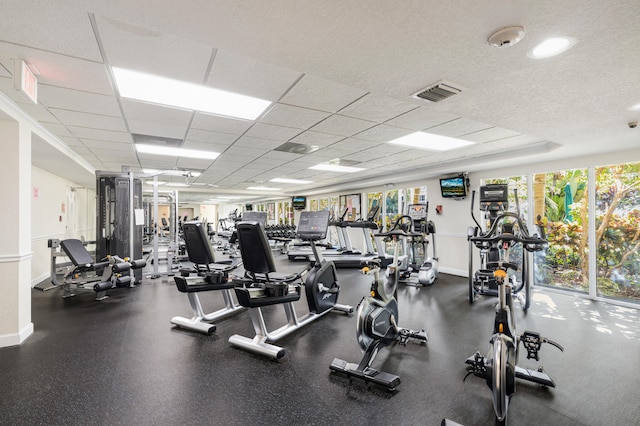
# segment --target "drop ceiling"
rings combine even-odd
[[[333,1],[195,1],[167,2],[81,1],[51,2],[3,0],[0,30],[0,90],[84,161],[76,162],[40,138],[34,142],[32,164],[84,185],[93,185],[95,170],[190,169],[202,174],[188,179],[189,187],[180,188],[180,200],[197,202],[223,195],[235,195],[250,201],[266,198],[264,191],[246,190],[248,186],[264,185],[281,188],[267,197],[311,194],[430,177],[449,172],[482,170],[493,166],[498,158],[514,165],[638,148],[639,135],[625,124],[640,117],[627,109],[640,101],[640,55],[634,54],[640,44],[640,2],[567,1],[514,2],[510,1],[381,1],[355,2]],[[273,105],[254,122],[141,103],[119,97],[109,67],[114,66],[141,71],[269,100]],[[221,152],[216,161],[137,154],[131,134],[181,139],[185,148]],[[386,143],[417,130],[474,141],[471,147],[444,152],[418,150]],[[39,104],[33,105],[12,87],[15,60],[24,60],[38,70]],[[526,52],[545,38],[559,35],[573,36],[579,43],[561,56],[539,60],[530,59]],[[512,24],[526,27],[525,39],[509,48],[496,49],[486,42],[493,31]],[[443,79],[464,89],[458,94],[437,103],[412,98],[413,94]],[[348,175],[308,169],[313,165],[338,159],[356,162],[366,170]],[[308,153],[275,150],[286,142],[319,147]],[[305,179],[314,183],[301,185],[268,183],[273,178]],[[162,176],[163,181],[185,183],[187,178]]]

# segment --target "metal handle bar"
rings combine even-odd
[[[488,247],[493,244],[501,242],[509,242],[522,243],[524,248],[528,251],[538,251],[543,249],[548,243],[547,241],[536,237],[521,237],[511,234],[499,234],[491,237],[481,236],[470,237],[470,239],[476,246],[483,247]]]

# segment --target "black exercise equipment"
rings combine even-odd
[[[500,223],[495,221],[490,232],[485,236],[472,236],[470,242],[482,250],[499,245],[501,249],[501,255],[493,264],[493,274],[498,290],[499,303],[496,309],[495,317],[488,355],[484,357],[478,352],[466,360],[468,373],[484,379],[493,393],[493,404],[496,417],[496,423],[505,425],[510,398],[515,392],[517,378],[555,388],[554,383],[540,366],[536,371],[517,366],[520,342],[525,347],[528,359],[539,360],[538,353],[542,343],[549,343],[563,351],[560,345],[533,332],[525,331],[521,336],[516,333],[510,282],[506,271],[517,266],[508,261],[508,250],[516,244],[521,244],[525,251],[522,265],[528,265],[530,252],[542,250],[547,243],[545,239],[535,236],[529,236],[524,225],[517,216],[513,227],[498,234],[494,228]]]
[[[504,254],[504,249],[497,244],[474,244],[472,238],[477,237],[489,238],[504,232],[529,234],[526,225],[521,221],[517,193],[514,188],[516,204],[516,213],[507,211],[508,207],[508,184],[491,184],[480,187],[480,210],[485,212],[487,222],[485,231],[475,217],[473,210],[476,192],[472,191],[471,206],[471,216],[477,226],[468,228],[469,273],[468,292],[468,298],[470,303],[474,302],[478,295],[497,296],[499,290],[493,274],[498,262]],[[508,276],[512,289],[512,295],[520,299],[524,310],[530,308],[530,281],[527,266],[524,262],[524,248],[510,253],[517,258],[511,259],[503,259],[513,265],[509,272]],[[480,267],[477,271],[473,272],[473,255],[474,247],[480,248]]]
[[[436,253],[436,246],[435,235],[436,231],[434,222],[428,219],[428,203],[423,204],[412,204],[408,206],[408,216],[411,217],[411,225],[412,233],[417,236],[407,238],[403,238],[403,255],[400,264],[399,276],[401,281],[409,284],[427,286],[432,285],[437,277],[439,272],[439,262]],[[428,256],[428,247],[431,242],[432,248],[432,256]],[[417,282],[411,277],[416,271],[418,275]],[[429,236],[431,236],[431,241],[428,240]]]
[[[84,242],[78,239],[68,239],[64,240],[50,239],[48,245],[52,252],[51,278],[53,285],[63,287],[63,298],[75,296],[73,288],[77,289],[92,290],[96,292],[96,300],[103,300],[107,298],[106,291],[115,287],[134,287],[135,279],[131,271],[139,270],[146,266],[146,261],[142,259],[132,260],[114,255],[107,256],[100,262],[95,261],[85,246]],[[62,283],[58,281],[57,274],[58,266],[56,259],[65,255],[71,261],[71,265],[66,265]]]
[[[403,229],[402,223],[406,219],[412,220],[409,216],[401,216],[395,223],[391,230],[385,233],[379,233],[378,236],[391,238],[393,243],[394,257],[393,263],[387,266],[384,281],[380,276],[380,259],[364,261],[363,272],[375,275],[371,288],[371,294],[363,299],[358,306],[356,335],[359,346],[365,352],[359,364],[352,363],[336,358],[331,362],[330,369],[335,372],[343,373],[350,377],[356,377],[384,387],[393,391],[400,383],[400,376],[376,370],[370,367],[379,350],[392,344],[399,343],[404,346],[409,339],[425,344],[428,339],[425,330],[417,331],[399,327],[398,320],[397,287],[399,278],[398,269],[398,247],[400,238],[409,238],[417,235]]]
[[[187,295],[193,314],[191,319],[175,315],[170,322],[179,327],[207,334],[214,333],[216,326],[212,322],[238,312],[242,307],[235,303],[232,292],[233,283],[229,278],[229,273],[240,265],[240,262],[230,263],[217,263],[210,245],[207,233],[205,229],[206,224],[202,222],[185,222],[182,226],[189,261],[193,263],[193,268],[180,269],[180,276],[175,276],[174,280],[179,291]],[[199,299],[198,292],[220,290],[223,296],[225,307],[209,314],[205,314]]]
[[[138,259],[143,257],[143,250],[142,246],[144,227],[144,220],[136,222],[136,209],[143,213],[142,198],[142,184],[139,178],[134,178],[133,173],[118,173],[102,171],[96,171],[97,222],[96,227],[96,259],[102,259],[109,255],[115,255],[120,257]],[[142,281],[142,269],[134,270],[133,274],[136,284]]]
[[[233,345],[275,359],[283,357],[285,353],[284,348],[271,344],[331,311],[354,312],[351,306],[337,304],[339,289],[334,263],[322,259],[312,242],[325,238],[327,230],[329,214],[326,210],[319,212],[301,212],[297,235],[299,239],[311,241],[315,260],[300,273],[289,274],[276,272],[273,256],[264,230],[258,222],[242,222],[237,225],[238,236],[245,274],[242,278],[233,278],[236,285],[235,291],[240,305],[249,308],[249,313],[255,332],[255,337],[249,338],[238,335],[231,336],[228,341]],[[277,304],[283,305],[288,323],[270,333],[267,329],[261,307]],[[300,299],[303,284],[309,313],[301,317],[297,316],[293,302]]]

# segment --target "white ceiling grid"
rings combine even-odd
[[[117,0],[106,3],[93,0],[61,2],[4,0],[0,33],[0,90],[96,169],[186,168],[204,172],[180,199],[210,199],[217,193],[266,196],[245,188],[280,176],[314,180],[308,185],[278,184],[280,196],[340,188],[353,189],[377,182],[434,176],[450,166],[453,173],[463,164],[469,170],[492,167],[491,155],[510,154],[513,164],[524,163],[540,147],[548,160],[573,156],[577,146],[583,154],[637,147],[625,124],[635,117],[626,108],[640,100],[640,56],[628,54],[640,43],[640,5],[636,2],[566,1],[542,0],[533,4],[507,2],[499,5],[488,1],[435,3],[376,2],[375,7],[327,0],[302,7],[294,1],[211,3],[186,0],[179,5],[163,1],[153,7]],[[112,81],[109,65],[138,70],[269,100],[274,103],[255,121],[239,120],[120,99]],[[136,154],[131,133],[181,139],[185,148],[220,152],[216,161]],[[441,153],[386,144],[415,131],[425,131],[475,142],[472,146]],[[39,105],[33,105],[12,88],[15,59],[23,59],[39,69]],[[546,36],[561,34],[578,38],[578,45],[561,57],[534,62],[525,52]],[[54,165],[68,160],[39,140],[34,146],[33,164],[71,179],[88,173],[75,173],[73,163],[66,168]],[[411,94],[443,78],[465,87],[462,93],[435,105],[411,98]],[[528,30],[524,40],[509,49],[495,49],[487,45],[486,36],[503,25],[523,24]],[[356,161],[366,171],[346,175],[307,169],[312,165],[337,159]],[[307,155],[273,151],[287,141],[321,148]],[[183,177],[162,179],[182,183]]]

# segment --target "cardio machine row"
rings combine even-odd
[[[224,315],[247,309],[255,331],[253,338],[235,335],[228,340],[232,345],[276,359],[283,357],[286,350],[273,343],[332,310],[349,314],[353,312],[353,307],[337,304],[339,289],[334,262],[326,261],[314,244],[326,236],[328,221],[328,212],[303,212],[297,234],[298,238],[309,242],[314,258],[302,272],[294,274],[281,274],[276,271],[270,248],[261,222],[253,221],[238,224],[238,237],[245,273],[240,277],[230,277],[230,273],[241,264],[215,265],[212,252],[209,257],[191,260],[206,266],[196,268],[194,276],[175,277],[177,287],[188,294],[194,314],[191,320],[173,318],[171,322],[184,328],[197,324],[193,329],[208,333],[216,329],[208,323],[220,318],[204,315],[197,297],[198,291],[223,290],[227,304]],[[509,261],[509,250],[516,244],[522,244],[526,253],[541,250],[545,243],[544,237],[530,236],[518,215],[496,214],[494,225],[500,220],[510,220],[510,226],[491,226],[488,231],[475,230],[468,235],[470,244],[483,250],[498,245],[498,257],[483,264],[486,276],[490,269],[499,300],[489,354],[485,357],[477,353],[466,360],[469,373],[485,379],[492,392],[497,424],[504,424],[509,402],[515,391],[516,378],[530,381],[553,388],[556,384],[541,370],[523,369],[517,365],[519,343],[524,345],[528,357],[537,360],[542,343],[549,343],[562,349],[558,344],[533,332],[516,333],[510,290],[514,282],[508,276],[508,271],[518,269],[518,265]],[[397,326],[398,310],[396,294],[399,277],[398,247],[401,240],[417,236],[400,226],[380,236],[393,240],[394,258],[385,273],[381,274],[381,259],[365,260],[362,265],[373,277],[370,296],[363,298],[357,309],[357,342],[365,354],[359,363],[350,363],[337,358],[330,365],[331,371],[380,385],[392,390],[401,382],[398,376],[373,369],[371,365],[379,350],[394,343],[404,344],[411,339],[423,344],[428,340],[424,330],[410,330]],[[286,312],[287,324],[271,332],[266,329],[261,307],[281,304]],[[309,313],[301,318],[297,316],[293,303],[300,299],[304,287]],[[185,233],[189,253],[198,251],[191,238]],[[210,248],[204,237],[202,247]],[[232,302],[234,292],[238,302]],[[527,263],[528,255],[522,260]]]

